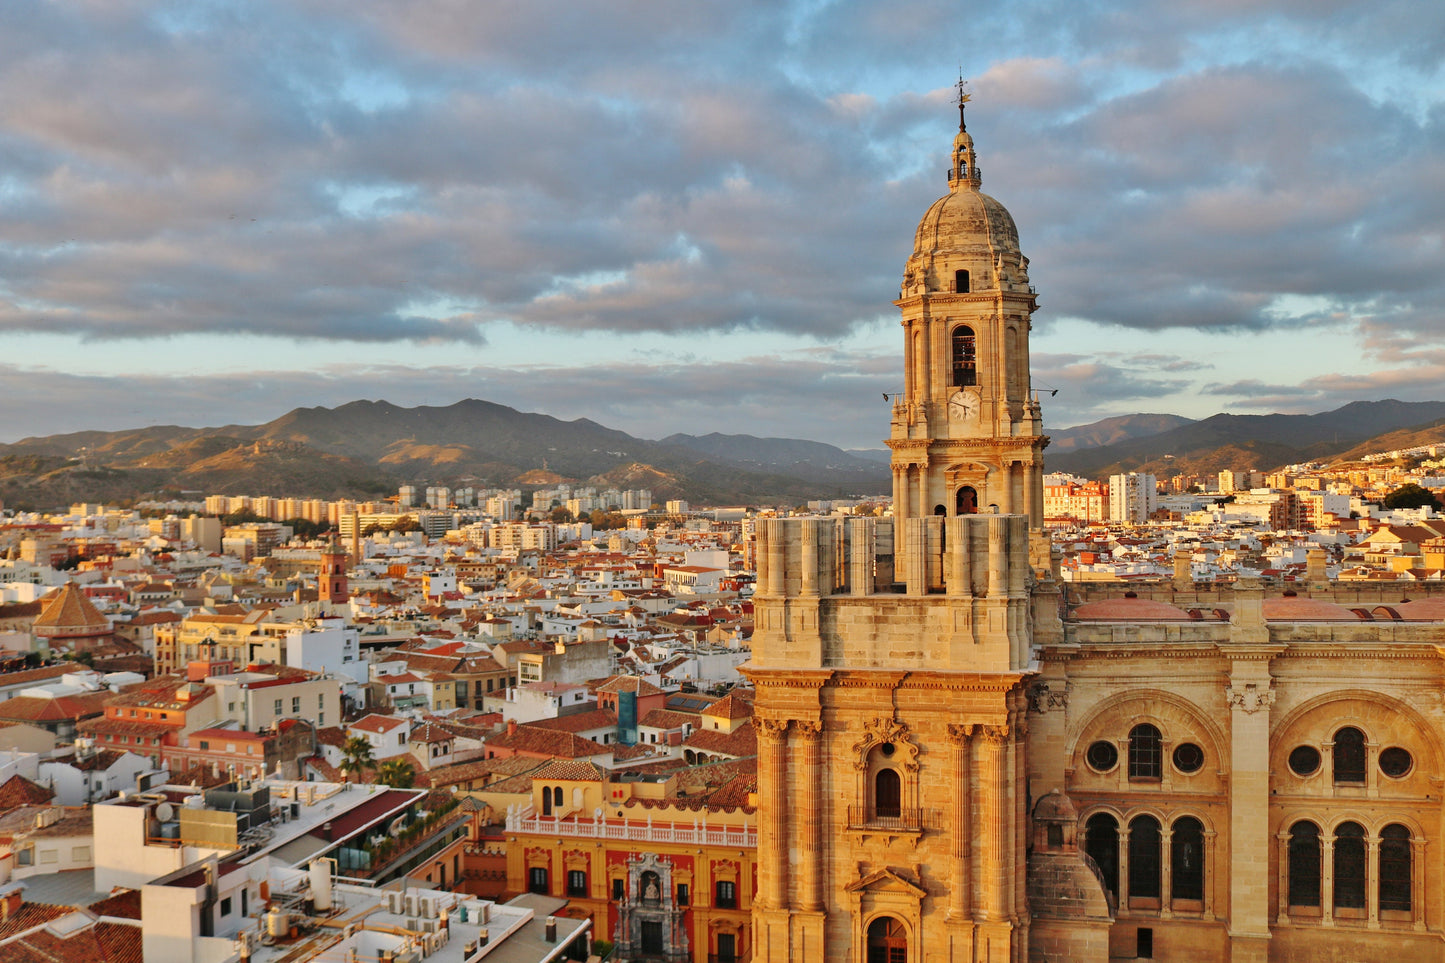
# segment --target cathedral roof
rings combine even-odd
[[[1170,604],[1149,599],[1128,596],[1121,598],[1098,600],[1079,605],[1071,611],[1070,618],[1077,621],[1122,622],[1192,621],[1189,613]]]
[[[1321,600],[1298,596],[1286,596],[1278,598],[1269,598],[1264,600],[1262,604],[1264,618],[1270,621],[1287,621],[1310,622],[1333,621],[1360,621],[1359,614],[1343,606]]]
[[[1393,607],[1402,621],[1445,621],[1445,598],[1430,597],[1417,599],[1397,605]]]

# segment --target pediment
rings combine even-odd
[[[926,895],[926,891],[888,869],[881,869],[873,872],[847,886],[846,891],[853,893],[880,894],[884,893],[905,894],[921,900]]]

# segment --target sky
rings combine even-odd
[[[263,423],[292,409],[366,399],[443,407],[470,396],[570,420],[584,417],[643,438],[716,432],[802,438],[872,449],[888,434],[886,393],[903,387],[896,293],[918,219],[942,193],[956,117],[953,83],[965,75],[984,189],[1013,213],[1040,302],[1032,338],[1033,386],[1059,390],[1044,402],[1048,429],[1134,412],[1317,412],[1362,399],[1445,399],[1445,5],[1427,0],[1046,0],[985,5],[952,2],[451,0],[356,4],[353,0],[18,0],[0,5],[0,442],[75,430]]]

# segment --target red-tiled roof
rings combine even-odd
[[[618,715],[611,709],[596,709],[589,711],[565,715],[550,719],[538,720],[527,724],[534,726],[559,731],[576,733],[606,727],[616,728]]]
[[[21,696],[0,702],[0,719],[22,722],[40,722],[82,719],[91,716],[98,716],[104,712],[106,701],[113,695],[109,691],[60,696],[49,698]]]
[[[753,707],[751,703],[734,694],[730,693],[712,704],[702,711],[703,715],[730,720],[751,718],[753,714]]]
[[[38,784],[17,773],[0,785],[0,812],[22,806],[47,804],[54,798],[55,792]]]
[[[606,771],[594,763],[588,761],[575,759],[571,760],[554,760],[545,764],[533,773],[533,778],[543,780],[562,780],[601,781],[606,778]]]
[[[756,754],[756,733],[752,723],[746,723],[731,733],[725,733],[719,730],[695,730],[684,743],[685,747],[700,751],[739,758]]]

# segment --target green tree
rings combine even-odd
[[[357,774],[359,781],[361,770],[372,766],[375,762],[373,751],[369,741],[362,737],[354,736],[347,739],[342,749],[343,765],[349,771]]]
[[[574,519],[573,513],[564,506],[560,506],[553,509],[550,515],[550,520],[555,523],[562,524],[571,523]]]
[[[1382,502],[1383,507],[1388,509],[1415,508],[1436,505],[1436,499],[1433,493],[1417,484],[1408,483],[1392,491],[1385,496]]]
[[[242,509],[236,512],[226,514],[221,516],[222,523],[227,526],[238,525],[248,523],[269,521],[249,509]]]
[[[404,515],[390,525],[388,530],[394,533],[403,533],[419,531],[421,527],[416,517],[411,515]]]
[[[416,774],[414,767],[404,759],[392,758],[381,763],[377,770],[376,782],[391,788],[402,789],[410,788],[414,785]]]
[[[296,536],[305,539],[309,539],[329,530],[329,524],[314,522],[308,519],[298,517],[286,520],[283,524],[291,528]]]

